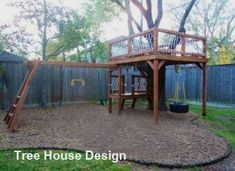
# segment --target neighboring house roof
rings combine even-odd
[[[26,59],[23,57],[4,51],[1,51],[0,54],[0,62],[24,62]]]

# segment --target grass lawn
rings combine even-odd
[[[207,109],[207,115],[206,117],[202,117],[201,114],[201,106],[199,105],[194,105],[190,104],[190,111],[200,116],[200,120],[208,125],[208,128],[217,135],[223,137],[230,145],[234,150],[235,148],[235,109],[231,108],[226,108],[212,107],[208,106]]]
[[[24,160],[16,160],[16,154],[11,150],[9,151],[0,151],[0,170],[5,171],[129,171],[130,169],[128,165],[119,165],[107,160],[100,160],[96,161],[96,160],[87,161],[84,156],[79,160],[64,161],[58,160],[59,161],[51,160],[47,160],[45,161],[41,156],[40,160],[30,160],[32,161]],[[38,153],[42,155],[44,150],[36,149],[29,149],[27,150],[21,150],[24,152]],[[53,152],[62,153],[66,151],[57,150],[53,150]],[[72,151],[67,151],[67,152],[71,152]]]

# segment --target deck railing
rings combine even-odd
[[[138,33],[127,37],[120,40],[111,42],[109,50],[110,56],[109,61],[125,59],[132,57],[140,55],[144,55],[158,53],[165,53],[178,56],[189,56],[206,57],[206,39],[203,37],[169,30],[156,28],[152,28],[143,32]]]

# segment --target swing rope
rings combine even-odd
[[[176,77],[175,89],[174,94],[174,102],[179,103],[180,101],[180,93],[178,92],[182,91],[183,100],[181,101],[184,103],[186,103],[187,99],[186,101],[186,94],[185,85],[184,81],[180,80],[179,74],[180,70],[179,66],[177,66],[175,67]]]

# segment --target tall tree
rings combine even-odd
[[[28,28],[24,28],[25,23],[29,23],[26,25],[29,27],[35,28],[33,34],[35,34],[38,36],[38,40],[36,40],[32,41],[32,33],[31,36],[31,41],[27,41],[27,42],[26,46],[30,47],[32,49],[33,45],[36,50],[38,46],[40,50],[33,51],[29,51],[36,53],[40,56],[41,56],[43,60],[48,60],[47,51],[47,46],[49,41],[56,38],[57,36],[58,31],[56,28],[57,21],[63,17],[67,20],[67,15],[61,15],[60,11],[61,7],[54,5],[47,0],[33,0],[35,1],[27,0],[23,0],[17,1],[19,0],[9,3],[9,6],[13,7],[18,9],[20,14],[16,16],[15,16],[12,28],[15,28],[16,26],[22,30],[24,30],[20,32],[15,32],[15,33],[14,37],[18,37],[24,40],[30,38],[30,35],[23,35],[22,37],[22,32],[27,32]]]
[[[65,60],[65,52],[73,50],[77,48],[78,49],[85,46],[89,39],[89,29],[88,31],[89,26],[87,25],[84,17],[78,15],[75,11],[71,11],[69,15],[71,19],[67,20],[63,20],[65,19],[58,20],[57,27],[59,31],[55,39],[49,41],[48,48],[47,47],[48,55],[47,53],[48,58],[54,60],[58,58],[58,56],[62,54],[64,62]]]
[[[221,55],[222,57],[221,52],[225,53],[232,57],[232,49],[234,49],[234,46],[232,46],[232,39],[235,32],[235,14],[234,10],[231,6],[232,0],[202,0],[197,2],[193,11],[192,9],[192,15],[188,18],[188,22],[186,24],[187,29],[190,30],[196,34],[203,35],[208,39],[208,49],[210,60],[208,61],[212,64],[216,64],[219,63]],[[180,12],[178,9],[174,13],[177,17],[176,12],[180,16]],[[180,18],[177,19],[180,20]]]
[[[12,26],[7,24],[5,24],[0,26],[1,34],[1,41],[4,45],[4,50],[11,51],[9,52],[13,52],[16,54],[23,55],[27,54],[28,46],[31,42],[32,44],[32,38],[30,33],[26,32],[26,31],[25,27],[22,27],[18,25],[14,25],[14,29],[12,29]]]
[[[157,8],[157,16],[154,20],[153,16],[152,5],[152,1],[150,0],[145,0],[145,5],[143,4],[138,0],[131,0],[131,3],[136,6],[139,10],[140,14],[142,15],[146,22],[148,29],[155,27],[159,27],[160,24],[163,16],[163,4],[162,0],[156,0]],[[139,32],[143,31],[141,26],[132,15],[131,9],[130,6],[130,1],[128,0],[123,1],[121,0],[110,0],[120,6],[127,14],[128,16],[128,23],[129,33],[133,33],[133,29],[130,23],[133,23],[136,27]],[[164,65],[158,74],[160,75],[159,80],[160,84],[159,89],[160,94],[159,98],[160,102],[159,106],[161,110],[165,110],[166,106],[165,101],[166,101],[165,94],[165,79],[166,69]],[[179,28],[177,29],[181,32],[185,32],[186,31],[185,26],[186,19],[187,19],[194,5],[197,0],[191,0],[182,17]],[[152,78],[152,70],[149,68],[147,72],[149,73],[151,80]]]

